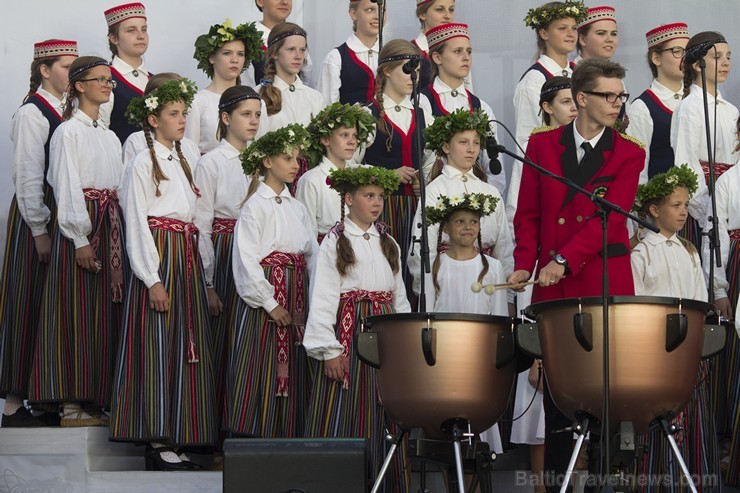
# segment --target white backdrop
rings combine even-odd
[[[125,0],[31,0],[21,1],[5,0],[3,30],[0,40],[0,66],[4,67],[1,78],[0,107],[0,165],[3,178],[0,182],[0,246],[4,245],[8,206],[13,193],[12,176],[12,144],[9,138],[11,116],[28,90],[28,79],[33,43],[48,38],[74,39],[78,41],[81,54],[92,54],[109,58],[103,11]],[[489,103],[498,117],[513,129],[514,120],[512,99],[515,86],[524,70],[533,62],[535,50],[534,34],[522,21],[527,9],[542,1],[498,0],[458,0],[455,21],[469,23],[474,50],[474,82],[476,94]],[[652,0],[593,0],[590,5],[610,4],[616,8],[619,21],[620,43],[615,60],[628,67],[627,86],[634,98],[650,83],[650,74],[645,61],[645,32],[660,24],[681,21],[689,22],[691,34],[706,30],[718,30],[724,33],[732,48],[739,50],[736,26],[740,18],[740,3],[736,0]],[[196,62],[192,57],[194,39],[211,25],[228,17],[235,23],[260,19],[261,15],[251,0],[238,2],[223,0],[145,0],[149,23],[150,45],[146,58],[147,67],[154,72],[173,71],[192,78],[200,85],[206,82],[204,75],[196,70]],[[294,0],[294,10],[290,19],[304,26],[309,34],[309,49],[316,67],[331,48],[343,42],[352,31],[347,11],[348,0]],[[410,39],[416,36],[420,24],[414,16],[415,0],[387,0],[388,10],[385,39],[400,37]],[[725,97],[740,105],[740,69],[736,68],[722,90]],[[502,142],[508,146],[513,143],[507,136]]]

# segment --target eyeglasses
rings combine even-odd
[[[109,84],[114,90],[117,86],[117,81],[111,78],[99,77],[97,78],[82,79],[78,82],[98,81],[97,82],[100,87],[104,87]]]
[[[626,103],[629,99],[630,95],[627,93],[623,93],[617,94],[609,92],[585,91],[582,92],[592,95],[599,96],[603,97],[608,103],[613,104],[618,100],[620,100],[622,104]]]
[[[668,51],[670,51],[674,58],[679,59],[683,57],[686,51],[683,47],[675,46],[675,47],[663,49],[661,50],[655,50],[659,53],[662,53]]]

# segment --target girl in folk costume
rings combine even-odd
[[[241,84],[240,77],[248,62],[263,57],[261,36],[254,23],[245,23],[232,27],[230,19],[226,19],[222,24],[212,25],[207,33],[196,38],[194,57],[198,61],[198,66],[211,80],[211,84],[197,93],[192,107],[188,113],[185,136],[198,144],[201,153],[204,154],[218,147],[217,131],[220,112],[218,107],[222,93],[227,89]],[[267,125],[267,115],[263,108],[264,119],[260,122],[264,132]]]
[[[513,416],[523,416],[512,423],[511,436],[512,443],[529,445],[530,467],[534,477],[536,492],[545,492],[543,480],[545,445],[545,415],[543,405],[543,391],[542,364],[541,360],[536,360],[530,369],[519,373],[516,388]],[[544,127],[533,131],[534,134],[569,124],[577,115],[577,110],[572,96],[570,78],[563,76],[555,76],[545,81],[540,91],[539,106]],[[523,292],[516,293],[516,312],[520,313],[531,304],[532,289],[528,285]]]
[[[507,297],[505,290],[498,290],[493,286],[506,283],[501,262],[485,254],[482,241],[481,226],[481,219],[494,213],[501,197],[473,192],[459,195],[439,195],[437,205],[426,207],[428,223],[437,227],[436,255],[432,265],[430,292],[434,301],[429,305],[434,312],[470,313],[508,317]],[[495,425],[481,434],[481,439],[489,444],[493,452],[503,453],[499,425]],[[445,246],[442,241],[443,233],[448,239]]]
[[[427,32],[430,59],[432,64],[433,82],[421,88],[420,104],[437,118],[460,108],[470,111],[480,108],[484,110],[488,120],[495,120],[495,116],[490,106],[471,93],[464,85],[464,80],[469,74],[472,61],[472,51],[467,24],[441,24]],[[506,178],[504,173],[499,169],[497,174],[490,174],[489,180],[503,194],[506,188]],[[491,160],[487,153],[479,155],[479,162],[483,170],[493,173],[490,169]],[[495,124],[488,123],[491,135],[495,138]]]
[[[48,40],[34,44],[34,54],[31,66],[31,85],[22,105],[12,118],[11,135],[14,145],[14,170],[13,179],[16,192],[10,205],[2,279],[2,296],[0,302],[0,394],[5,400],[1,427],[41,426],[58,423],[58,416],[50,414],[41,419],[34,418],[23,405],[23,399],[28,398],[28,384],[37,331],[38,311],[51,251],[51,232],[47,227],[54,222],[51,217],[53,208],[52,191],[45,180],[49,159],[49,144],[54,131],[62,121],[62,98],[67,86],[69,67],[78,55],[76,41]]]
[[[670,169],[651,178],[648,183],[639,186],[635,203],[635,209],[661,230],[658,234],[648,230],[638,232],[636,244],[631,253],[631,263],[636,295],[662,296],[707,301],[707,290],[699,254],[693,244],[677,235],[688,218],[688,207],[690,196],[697,191],[697,175],[685,164]],[[710,369],[707,361],[702,361],[695,390],[692,394],[690,404],[674,419],[673,424],[686,431],[677,440],[686,463],[694,477],[705,478],[710,477],[719,478],[719,465],[713,406],[709,393],[709,383],[707,379]],[[637,473],[646,477],[663,477],[670,474],[677,482],[681,474],[671,450],[659,429],[637,438],[647,447],[647,453],[637,465]],[[652,486],[641,491],[660,491]]]
[[[319,113],[324,106],[322,97],[320,93],[304,84],[298,74],[304,65],[307,51],[307,32],[296,24],[286,22],[273,28],[268,39],[268,46],[265,65],[265,75],[259,92],[266,105],[269,122],[269,130],[276,130],[290,124],[297,123],[304,126],[308,124],[313,116]]]
[[[179,143],[184,134],[185,114],[195,95],[196,85],[187,79],[166,81],[142,98],[134,99],[126,113],[130,120],[144,126],[148,149],[140,153],[126,170],[124,197],[128,254],[134,274],[129,280],[111,410],[111,440],[146,442],[147,470],[181,470],[197,468],[178,447],[212,445],[217,438],[210,335],[205,286],[197,245],[197,229],[193,223],[199,193],[193,179],[189,162],[198,159],[197,155],[185,156]]]
[[[129,135],[124,144],[122,149],[124,169],[126,169],[141,152],[148,149],[147,137],[144,130],[139,130]],[[145,94],[149,94],[166,81],[177,80],[181,79],[180,75],[170,72],[165,72],[150,77],[145,89]],[[197,144],[189,139],[183,138],[180,142],[183,152],[187,155],[193,154],[199,156],[200,152]]]
[[[437,153],[438,158],[426,189],[426,207],[435,207],[441,204],[442,196],[459,197],[467,193],[480,193],[495,197],[498,203],[503,203],[501,196],[496,187],[487,183],[485,174],[476,161],[485,141],[488,124],[488,115],[481,109],[470,111],[461,108],[447,115],[437,118],[434,123],[425,130],[425,136],[428,148]],[[481,244],[484,252],[501,261],[505,275],[512,271],[514,244],[502,206],[497,208],[481,219]],[[408,258],[410,272],[414,279],[413,287],[415,293],[419,293],[421,266],[419,244],[415,242],[412,252]],[[429,224],[427,230],[429,241],[433,243],[438,236],[439,225]],[[417,210],[413,223],[415,236],[419,237],[423,233],[419,227],[421,210]],[[450,238],[444,233],[441,238],[442,244],[446,245]],[[432,262],[436,255],[432,253]],[[428,301],[427,306],[434,306]]]
[[[111,64],[111,74],[116,83],[110,100],[100,108],[100,119],[115,132],[123,144],[131,133],[136,132],[139,128],[126,121],[125,112],[130,102],[133,98],[142,96],[150,75],[144,65],[143,55],[147,51],[149,40],[146,14],[144,5],[138,2],[120,5],[107,10],[104,13],[108,27],[108,35],[109,47],[113,56]]]
[[[359,105],[343,104],[336,102],[323,109],[319,114],[314,117],[308,127],[308,146],[305,150],[311,169],[301,176],[296,189],[296,198],[303,202],[309,211],[313,229],[317,231],[319,243],[342,216],[343,202],[336,200],[336,193],[327,183],[327,179],[333,170],[346,168],[358,149],[365,147],[375,130],[375,118]]]
[[[675,157],[670,141],[671,125],[671,117],[681,102],[683,85],[683,73],[681,66],[689,36],[688,26],[684,23],[675,23],[657,27],[646,33],[648,47],[647,60],[654,79],[651,86],[631,103],[628,113],[630,124],[628,133],[646,145],[646,158],[645,167],[640,176],[640,184],[644,184],[655,175],[666,172],[674,165]]]
[[[380,220],[389,225],[391,233],[401,247],[402,273],[406,274],[406,261],[411,243],[412,226],[420,178],[425,178],[431,170],[434,160],[434,154],[426,149],[422,132],[421,138],[422,155],[417,155],[414,151],[415,132],[421,132],[434,120],[430,112],[422,110],[418,115],[414,112],[410,96],[412,92],[411,75],[404,72],[404,64],[420,57],[419,50],[408,41],[398,39],[387,42],[380,54],[378,70],[376,77],[377,82],[376,97],[370,102],[369,109],[377,120],[375,137],[365,153],[364,163],[393,170],[400,178],[400,187],[385,197],[386,202]],[[411,280],[407,278],[407,289],[410,289]]]
[[[419,81],[419,87],[425,87],[433,82],[435,76],[433,72],[433,65],[429,55],[429,47],[427,37],[427,32],[442,24],[454,23],[455,11],[455,0],[417,0],[416,15],[420,22],[421,26],[421,30],[416,39],[411,42],[418,47],[424,57],[421,62],[421,73]],[[472,91],[472,79],[469,70],[464,79],[465,88]]]
[[[219,104],[220,118],[218,135],[221,140],[218,146],[200,159],[195,174],[195,180],[201,195],[196,204],[195,224],[199,232],[199,248],[204,270],[207,289],[209,311],[212,317],[214,367],[216,378],[216,400],[218,408],[222,407],[225,397],[225,372],[228,353],[227,346],[227,337],[235,322],[237,299],[232,267],[233,233],[242,203],[248,191],[249,182],[241,167],[240,154],[255,137],[260,125],[261,102],[258,94],[248,86],[233,86],[224,91]],[[217,418],[223,418],[220,411]]]
[[[99,409],[109,406],[120,323],[124,276],[127,268],[124,247],[122,218],[117,196],[123,173],[120,142],[114,133],[99,122],[99,107],[109,99],[114,84],[108,64],[102,57],[79,57],[71,64],[63,120],[55,132],[50,143],[48,181],[54,192],[58,225],[53,228],[50,266],[40,305],[39,325],[29,392],[29,402],[63,403],[62,426],[93,426],[105,424]]]
[[[262,50],[266,53],[268,39],[272,29],[277,25],[285,22],[292,12],[293,4],[292,0],[255,0],[255,5],[262,14],[262,20],[256,22],[257,29],[261,32],[262,38]],[[264,68],[265,60],[264,57],[252,60],[251,64],[244,73],[245,83],[252,87],[257,87],[264,76]],[[307,82],[311,82],[312,62],[309,52],[306,55],[306,61],[301,71],[301,79]]]
[[[701,229],[707,229],[707,218],[709,214],[709,199],[707,185],[709,174],[707,162],[708,158],[703,100],[703,90],[698,61],[692,64],[682,63],[684,79],[684,98],[676,111],[672,114],[670,136],[671,145],[674,151],[676,165],[687,163],[700,178],[698,191],[691,199],[689,212],[694,221],[689,221],[684,236],[697,246],[701,245]],[[734,164],[736,159],[734,152],[736,140],[735,125],[739,114],[737,107],[722,97],[717,86],[727,80],[731,67],[731,55],[730,48],[721,33],[708,31],[695,34],[686,45],[686,53],[690,54],[704,47],[708,43],[713,43],[704,59],[706,63],[706,88],[708,99],[710,131],[717,178]],[[718,306],[724,313],[728,313],[729,306]]]
[[[358,103],[364,103],[374,97],[375,79],[378,63],[379,45],[379,4],[370,0],[349,1],[349,13],[353,23],[353,33],[343,44],[329,52],[323,62],[317,77],[317,88],[323,96],[324,105],[328,105],[334,102],[353,104]]]
[[[226,387],[227,427],[230,432],[240,435],[268,437],[288,437],[303,436],[309,385],[307,356],[301,344],[308,310],[309,277],[318,247],[307,209],[289,193],[287,184],[294,180],[299,168],[298,153],[306,145],[307,133],[301,125],[293,124],[276,131],[269,132],[249,146],[241,155],[244,170],[251,180],[246,202],[242,208],[234,234],[233,270],[236,287],[239,297],[235,325],[231,328]]]
[[[386,454],[383,437],[392,424],[386,418],[377,393],[376,371],[360,362],[352,348],[353,339],[363,316],[410,311],[400,268],[399,247],[382,223],[376,222],[383,207],[385,193],[391,193],[398,187],[399,179],[391,170],[375,167],[332,169],[329,181],[338,201],[349,210],[347,218],[342,211],[341,219],[330,231],[320,248],[312,281],[314,286],[304,342],[305,349],[315,365],[306,426],[306,437],[360,437],[369,439],[371,472],[376,477]],[[393,485],[389,491],[407,491],[408,475],[402,475],[404,459],[397,455],[392,474],[388,476]]]
[[[720,443],[721,468],[726,484],[736,486],[740,485],[740,374],[737,370],[740,366],[740,321],[737,316],[737,307],[740,290],[740,238],[740,199],[738,193],[740,189],[740,167],[735,165],[717,179],[716,188],[717,213],[719,222],[720,241],[724,269],[715,269],[717,286],[726,287],[731,303],[732,311],[726,313],[729,318],[735,315],[734,331],[729,331],[725,349],[719,358],[718,371],[718,401],[724,405],[723,421],[717,421],[723,424],[723,428],[718,427],[722,435]],[[740,139],[740,119],[738,119],[736,132]],[[736,154],[740,149],[739,144],[735,150]]]

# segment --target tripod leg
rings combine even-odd
[[[464,483],[464,479],[462,463],[462,457],[461,450],[460,437],[456,432],[455,436],[454,447],[456,471],[458,486],[459,493],[465,493]]]
[[[584,418],[582,421],[576,424],[576,429],[578,436],[575,447],[568,465],[564,480],[559,493],[565,493],[573,475],[577,459],[588,429],[588,418]]]
[[[402,442],[405,431],[401,427],[394,438],[393,436],[392,444],[389,450],[385,460],[378,475],[371,491],[371,493],[377,493],[381,486],[388,468],[400,443]]]
[[[692,493],[697,493],[697,490],[692,480],[690,473],[680,452],[673,436],[675,432],[675,428],[665,418],[661,418],[659,422],[664,435],[667,439],[683,475],[686,480],[687,486]]]

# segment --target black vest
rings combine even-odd
[[[419,82],[419,87],[423,88],[432,83],[434,79],[432,64],[428,53],[424,52],[417,44],[416,40],[411,41],[421,52],[423,56],[420,67],[421,67]]]
[[[443,107],[439,94],[433,89],[433,84],[430,84],[422,88],[421,94],[425,95],[431,104],[432,114],[436,117],[443,116],[451,113]],[[471,111],[477,109],[481,109],[481,100],[470,92],[466,90]]]
[[[262,47],[263,53],[263,57],[260,59],[252,61],[252,66],[254,71],[255,91],[260,84],[264,77],[264,70],[266,55],[267,47],[263,45]]]
[[[546,80],[548,80],[556,75],[550,72],[542,65],[538,62],[536,62],[528,68],[520,78],[520,82],[523,78],[529,71],[534,70],[539,72],[543,74]],[[571,69],[571,70],[575,69],[575,65],[572,61],[568,63]],[[557,75],[562,75],[561,73]]]
[[[38,94],[30,95],[24,104],[32,104],[38,108],[49,123],[49,130],[46,141],[44,145],[45,157],[44,177],[46,177],[49,165],[49,147],[51,138],[55,130],[62,122],[61,116],[51,105],[48,101]]]
[[[354,104],[356,103],[365,104],[374,98],[375,75],[373,74],[372,69],[359,60],[354,51],[349,48],[346,42],[337,48],[341,58],[341,67],[340,74],[341,86],[339,92],[339,102],[343,104]]]
[[[657,96],[652,91],[648,89],[640,95],[637,99],[641,100],[646,106],[653,122],[653,131],[649,148],[650,154],[648,165],[648,175],[650,179],[657,174],[665,172],[674,166],[674,162],[675,154],[670,142],[671,120],[673,112],[663,104]]]
[[[125,142],[129,135],[140,130],[140,127],[130,124],[125,117],[125,113],[131,100],[137,97],[143,97],[143,92],[126,80],[116,69],[110,66],[112,77],[118,85],[113,89],[114,99],[114,104],[110,118],[110,128],[118,137],[122,144]],[[149,78],[151,74],[145,73],[146,77]]]

